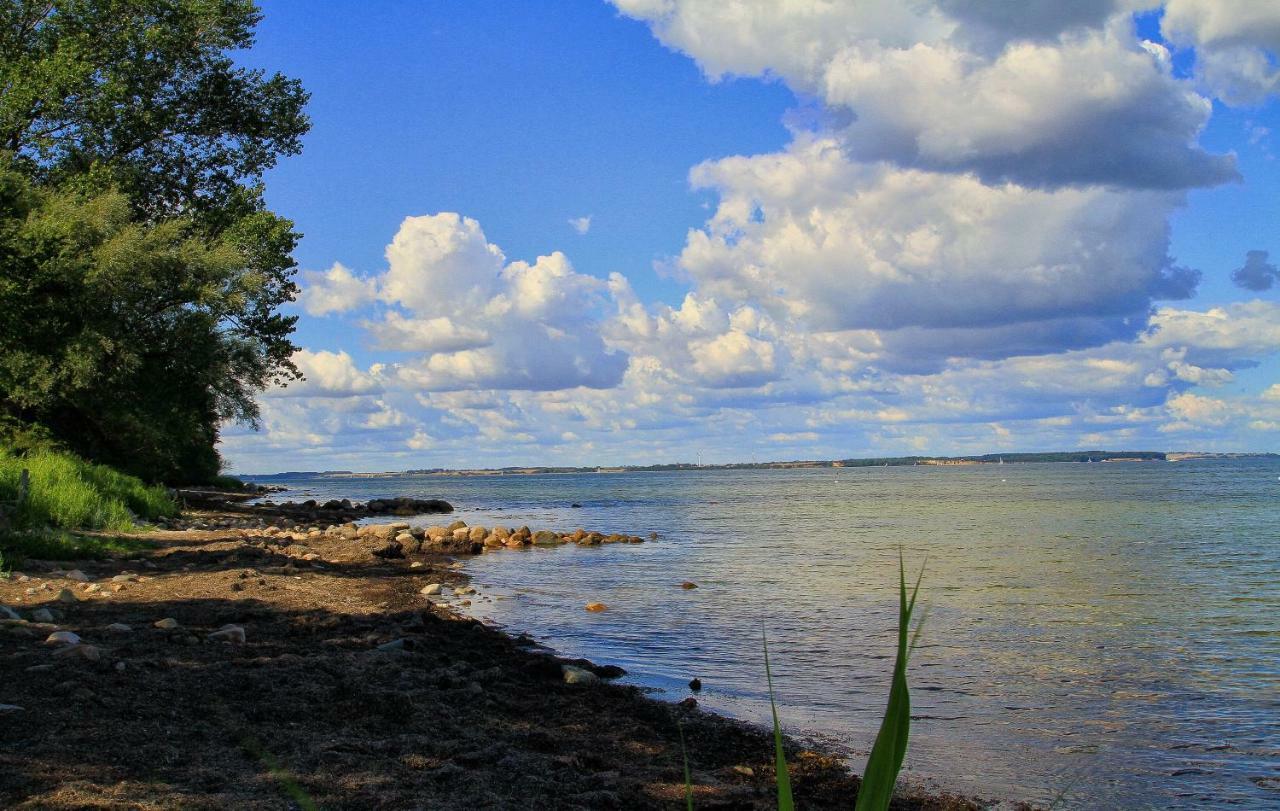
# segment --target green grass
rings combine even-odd
[[[776,777],[778,804],[779,811],[793,811],[794,807],[788,767],[785,759],[782,734],[774,697],[766,634],[762,628],[762,639],[767,682],[772,715],[775,750]]]
[[[923,566],[909,597],[906,586],[904,562],[900,553],[898,645],[887,708],[869,758],[856,799],[855,811],[884,811],[888,809],[907,748],[910,728],[910,702],[906,671],[910,653],[917,645],[926,617],[921,617],[913,634],[908,638],[923,572]],[[789,772],[783,749],[783,737],[776,707],[766,635],[762,628],[762,642],[767,682],[773,725],[777,791],[777,806],[780,811],[793,811],[794,805]],[[689,778],[686,766],[686,789],[689,793]]]
[[[11,530],[20,532],[49,528],[65,530],[84,529],[115,531],[127,531],[134,528],[135,518],[150,519],[178,514],[177,506],[162,487],[148,485],[136,478],[66,453],[46,451],[21,456],[0,447],[0,502],[9,518]],[[19,500],[20,478],[24,469],[29,471],[29,489]]]
[[[52,560],[72,560],[95,559],[107,557],[126,557],[154,547],[154,543],[141,538],[88,535],[48,528],[36,530],[22,530],[0,534],[0,559],[4,560],[3,567],[20,564],[25,559]],[[0,575],[4,578],[7,574],[6,568]]]
[[[683,733],[683,725],[677,720],[677,726],[679,733],[683,763],[684,773],[685,789],[686,811],[694,811],[692,783],[686,745]]]
[[[855,811],[883,811],[888,808],[907,748],[910,729],[910,700],[906,672],[910,653],[918,641],[923,625],[923,617],[910,641],[908,636],[923,573],[923,567],[909,598],[906,587],[905,570],[900,551],[899,613],[897,651],[886,712],[869,757],[857,797]]]

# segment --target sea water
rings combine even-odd
[[[761,637],[767,631],[779,711],[785,730],[841,751],[860,770],[884,712],[895,649],[900,552],[911,580],[923,568],[920,603],[928,608],[923,637],[909,664],[913,719],[905,775],[918,784],[985,796],[1087,808],[1280,807],[1280,463],[1274,460],[1215,460],[1168,463],[1029,464],[479,476],[283,477],[296,498],[407,496],[447,498],[469,524],[659,535],[647,543],[501,550],[470,559],[466,567],[481,595],[469,609],[473,615],[534,637],[561,653],[623,666],[630,680],[673,700],[689,695],[688,680],[701,679],[700,706],[756,722],[769,719]],[[605,613],[585,612],[587,601],[608,604]]]

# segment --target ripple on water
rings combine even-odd
[[[780,712],[789,731],[819,734],[860,764],[879,724],[892,663],[898,551],[912,568],[928,557],[922,599],[932,603],[924,641],[911,663],[914,723],[908,773],[957,790],[1045,802],[1066,789],[1070,807],[1275,807],[1280,797],[1280,703],[1280,539],[1276,461],[1241,460],[1197,463],[845,469],[834,480],[830,471],[729,471],[468,478],[418,477],[300,480],[313,497],[392,495],[447,498],[468,522],[661,534],[660,540],[636,546],[489,553],[466,564],[488,602],[470,610],[511,629],[529,632],[559,650],[623,665],[634,680],[682,698],[692,675],[702,678],[701,704],[755,721],[768,717],[760,649],[760,625],[767,624]],[[599,615],[580,610],[591,599],[611,606]]]

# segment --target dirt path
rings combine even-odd
[[[0,604],[16,611],[22,619],[0,619],[0,704],[21,708],[0,711],[0,805],[7,808],[272,809],[683,808],[685,791],[677,720],[684,726],[698,808],[773,808],[772,743],[763,731],[691,708],[651,700],[632,686],[566,683],[561,661],[522,646],[521,642],[433,605],[418,592],[429,583],[464,583],[442,554],[381,561],[360,544],[327,536],[309,539],[304,554],[247,530],[149,532],[156,549],[133,559],[58,564],[84,573],[84,583],[32,561],[0,583]],[[793,752],[793,780],[800,808],[852,808],[857,783],[835,760],[810,752]],[[936,797],[903,802],[902,808],[977,808],[958,798]],[[71,631],[83,640],[79,648],[44,644],[54,631]],[[244,630],[222,633],[230,641],[207,638],[230,624]],[[32,622],[39,608],[52,613],[52,623]],[[155,627],[164,618],[177,621],[173,629]]]

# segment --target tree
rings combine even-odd
[[[0,137],[6,150],[0,164],[0,430],[12,437],[46,435],[73,450],[154,480],[199,481],[217,474],[217,429],[224,420],[256,421],[255,394],[269,384],[298,378],[290,337],[296,319],[277,311],[296,295],[293,224],[265,209],[260,177],[282,155],[297,153],[308,123],[303,111],[307,96],[296,81],[236,66],[228,52],[249,47],[260,13],[246,0],[12,0],[0,12]]]

